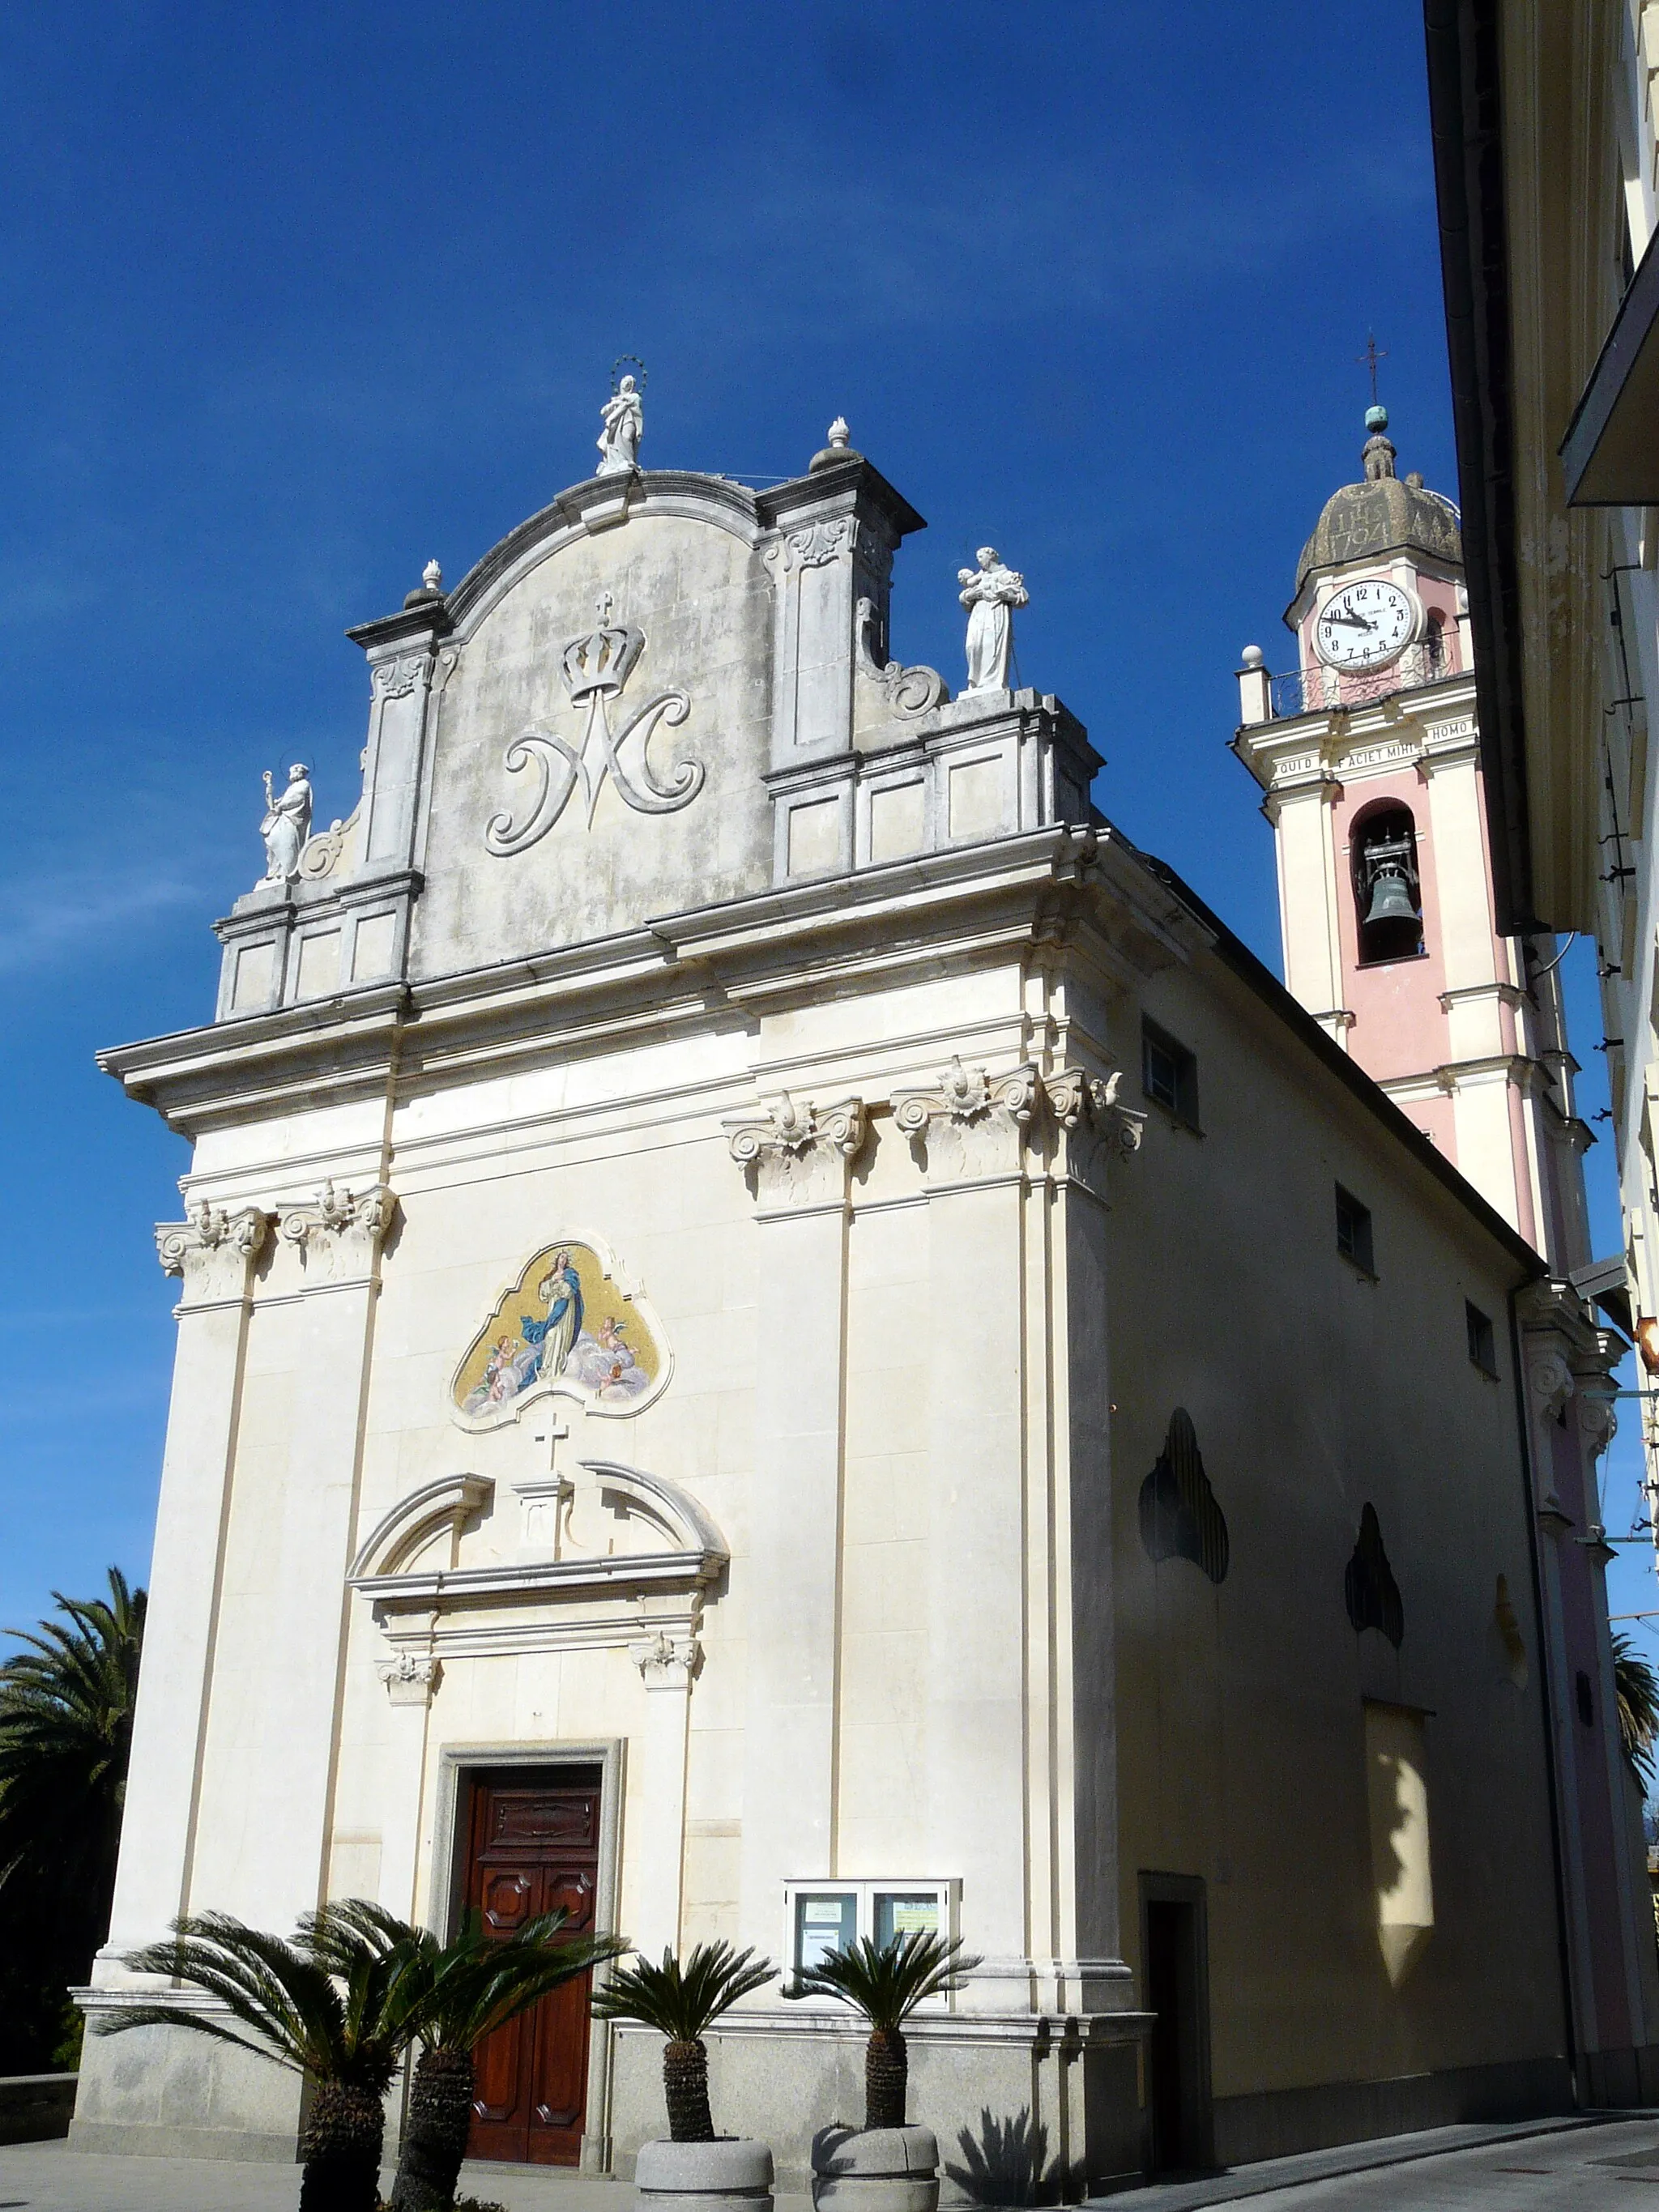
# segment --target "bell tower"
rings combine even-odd
[[[1260,783],[1276,841],[1285,985],[1506,1219],[1564,1271],[1587,1261],[1579,1156],[1588,1135],[1575,1117],[1552,939],[1510,940],[1498,934],[1487,849],[1472,649],[1457,508],[1414,472],[1400,478],[1385,407],[1368,410],[1361,480],[1334,491],[1302,551],[1285,623],[1296,639],[1295,665],[1274,676],[1259,647],[1246,647],[1239,673],[1242,722],[1232,747]]]

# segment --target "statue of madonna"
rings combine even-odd
[[[601,457],[596,473],[600,476],[633,471],[635,468],[643,426],[642,400],[631,374],[622,376],[617,393],[602,407],[603,432],[597,442]]]

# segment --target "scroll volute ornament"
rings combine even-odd
[[[864,1146],[868,1124],[861,1099],[849,1097],[821,1107],[785,1091],[766,1102],[761,1112],[727,1119],[723,1122],[732,1158],[753,1176],[757,1194],[766,1204],[830,1202],[844,1194],[848,1166]]]
[[[398,1200],[388,1187],[378,1184],[359,1194],[347,1188],[337,1192],[331,1180],[326,1182],[313,1205],[282,1208],[278,1230],[280,1239],[299,1249],[306,1272],[325,1281],[350,1279],[371,1273],[381,1241],[395,1214]]]
[[[191,1211],[185,1224],[159,1224],[155,1231],[158,1258],[165,1273],[182,1277],[187,1302],[207,1303],[245,1295],[249,1267],[266,1242],[267,1216],[257,1207],[244,1207],[234,1212],[205,1201]]]

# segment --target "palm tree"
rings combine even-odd
[[[76,1601],[52,1594],[70,1625],[42,1620],[36,1632],[5,1631],[28,1648],[0,1662],[0,1884],[24,1869],[49,1870],[64,1896],[84,1900],[94,1948],[107,1932],[146,1606],[144,1590],[131,1591],[119,1570],[111,1567],[108,1600]]]
[[[861,2013],[871,2027],[866,2060],[866,2129],[902,2127],[906,2123],[908,2059],[902,2024],[925,1999],[958,1989],[963,1978],[981,1962],[977,1955],[961,1955],[961,1938],[945,1939],[933,1930],[900,1933],[878,1948],[868,1936],[827,1954],[783,1990],[787,1998],[832,1996]]]
[[[186,2029],[270,2057],[307,2078],[314,2090],[302,2137],[300,2212],[375,2212],[384,2125],[384,2098],[418,2021],[418,2005],[431,1980],[416,1930],[383,1943],[335,1929],[326,1943],[315,1940],[315,1916],[303,1923],[294,1943],[247,1926],[228,1914],[210,1913],[179,1918],[171,1936],[127,1957],[130,1970],[186,1983],[218,2000],[232,2020],[169,2004],[138,2002],[100,2018],[98,2033],[115,2033],[151,2025]]]
[[[1655,1743],[1659,1735],[1659,1680],[1650,1662],[1635,1650],[1627,1634],[1614,1630],[1612,1638],[1618,1718],[1621,1747],[1628,1768],[1645,1796],[1655,1780]]]
[[[0,1663],[0,2075],[74,2062],[81,2019],[67,2001],[67,1986],[88,1978],[94,1954],[107,1935],[145,1601],[112,1568],[107,1601],[56,1600],[66,1619],[40,1622],[33,1632],[9,1631],[26,1647]]]
[[[420,1964],[411,2010],[422,2050],[416,2065],[391,2203],[393,2212],[446,2212],[452,2204],[470,2130],[476,2084],[474,2051],[487,2037],[553,1990],[628,1950],[627,1938],[605,1933],[556,1941],[568,1917],[562,1909],[532,1921],[504,1940],[488,1939],[476,1919],[447,1945],[363,1899],[331,1904],[301,1924],[307,1946],[336,1972],[343,1974],[357,1943],[391,1950],[411,1942],[419,1950]]]
[[[776,1971],[769,1959],[755,1960],[752,1948],[735,1954],[727,1942],[696,1945],[684,1965],[666,1948],[659,1966],[641,1957],[637,1965],[621,1969],[592,1999],[592,2010],[597,2018],[635,2021],[661,2033],[666,2039],[663,2057],[665,2092],[671,2138],[677,2142],[715,2141],[708,2095],[708,2053],[702,2039],[712,2024],[738,2000],[770,1981]]]

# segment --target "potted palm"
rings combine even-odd
[[[663,2070],[670,2137],[641,2145],[635,2179],[643,2204],[660,2197],[694,2198],[709,2212],[743,2206],[746,2212],[770,2212],[773,2164],[769,2146],[756,2141],[715,2136],[710,2108],[706,2033],[741,1997],[763,1986],[776,1972],[769,1959],[756,1960],[750,1948],[737,1953],[724,1941],[696,1946],[684,1963],[665,1949],[659,1966],[644,1959],[618,1971],[593,1996],[592,2008],[596,2018],[641,2024],[664,2036]]]
[[[392,1942],[341,1941],[330,1958],[322,1956],[301,1936],[293,1942],[249,1927],[228,1914],[210,1913],[178,1919],[172,1936],[129,1955],[125,1962],[131,1971],[185,1983],[217,1999],[229,2017],[140,2002],[99,2019],[98,2033],[110,2034],[154,2025],[185,2028],[264,2056],[302,2075],[313,2090],[302,2135],[300,2212],[376,2212],[385,2116],[384,2100],[411,2032],[416,2002],[428,1977],[415,1929]]]
[[[558,1940],[568,1917],[562,1909],[532,1921],[504,1940],[487,1937],[477,1918],[447,1944],[428,1931],[413,1929],[377,1905],[355,1899],[331,1905],[302,1923],[303,1941],[342,1976],[360,1942],[389,1952],[412,1941],[419,1957],[410,1983],[409,2022],[420,2045],[390,2203],[392,2212],[450,2212],[470,2131],[476,2083],[474,2051],[486,2038],[553,1990],[629,1949],[626,1938],[605,1933]]]
[[[927,1930],[902,1932],[880,1947],[867,1937],[827,1953],[783,1990],[789,1999],[823,1996],[836,1999],[863,2015],[870,2028],[866,2056],[866,2113],[861,2130],[833,2124],[813,2137],[814,2206],[845,2212],[935,2212],[939,2196],[937,2141],[930,2129],[907,2124],[908,2054],[903,2024],[926,1999],[953,1991],[981,1960],[961,1953],[961,1941]]]

